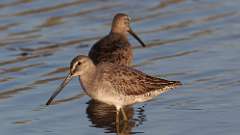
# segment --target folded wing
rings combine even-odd
[[[110,64],[112,65],[108,67],[110,68],[105,68],[105,72],[106,71],[103,79],[107,79],[111,84],[113,88],[117,90],[117,92],[125,95],[140,95],[148,93],[154,91],[165,91],[172,88],[177,87],[175,86],[180,85],[182,84],[178,81],[170,81],[163,79],[155,77],[150,76],[144,73],[129,67],[116,65]],[[113,75],[114,77],[111,76]]]

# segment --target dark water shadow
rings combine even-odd
[[[13,96],[14,95],[19,94],[17,93],[21,92],[33,89],[33,87],[29,86],[22,86],[24,87],[19,87],[11,89],[5,91],[1,91],[0,94],[0,100],[9,98]]]
[[[136,110],[137,116],[137,118],[134,118],[134,109],[130,106],[125,107],[124,110],[127,116],[128,120],[129,121],[125,122],[121,121],[119,125],[115,125],[116,110],[114,106],[111,106],[97,101],[91,100],[87,103],[89,105],[88,106],[86,110],[87,116],[89,120],[90,122],[91,120],[91,127],[101,128],[105,130],[105,133],[115,133],[119,135],[126,135],[131,134],[144,133],[142,132],[137,132],[132,130],[140,125],[142,125],[145,120],[146,115],[144,115],[144,109],[142,108]],[[122,117],[119,119],[123,119]]]

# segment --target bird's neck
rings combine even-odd
[[[94,65],[90,65],[93,67],[89,67],[89,70],[85,72],[85,73],[80,76],[79,77],[80,82],[82,86],[85,91],[86,92],[87,92],[92,89],[93,89],[94,85],[94,81],[96,77],[96,66]]]

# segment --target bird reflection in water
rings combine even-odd
[[[107,104],[93,100],[90,100],[87,104],[89,105],[88,106],[86,110],[87,115],[92,124],[91,126],[98,128],[102,128],[106,130],[105,134],[106,133],[116,133],[119,135],[126,135],[130,134],[143,133],[141,132],[134,132],[132,131],[134,127],[136,127],[142,124],[145,120],[144,109],[142,108],[137,109],[137,118],[134,118],[134,110],[131,106],[127,106],[124,108],[128,121],[123,121],[119,123],[120,124],[115,123],[116,114],[116,110],[114,106],[111,106]]]

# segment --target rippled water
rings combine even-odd
[[[90,101],[90,98],[84,95],[76,79],[58,96],[56,104],[49,107],[43,105],[65,76],[71,59],[78,54],[87,54],[92,44],[109,32],[112,18],[116,13],[121,12],[129,14],[133,20],[132,27],[149,47],[143,49],[131,36],[130,40],[134,47],[134,60],[135,68],[150,74],[172,80],[179,80],[183,82],[183,86],[158,97],[151,101],[126,108],[127,115],[131,121],[121,127],[119,134],[141,134],[154,135],[158,134],[177,135],[203,135],[207,134],[230,135],[239,135],[240,94],[239,87],[240,64],[239,60],[240,56],[240,1],[234,0],[158,0],[144,1],[130,0],[114,1],[64,0],[1,0],[0,5],[0,113],[0,133],[6,135],[20,134],[24,135],[63,134],[115,134],[114,118],[115,114],[112,107]]]

